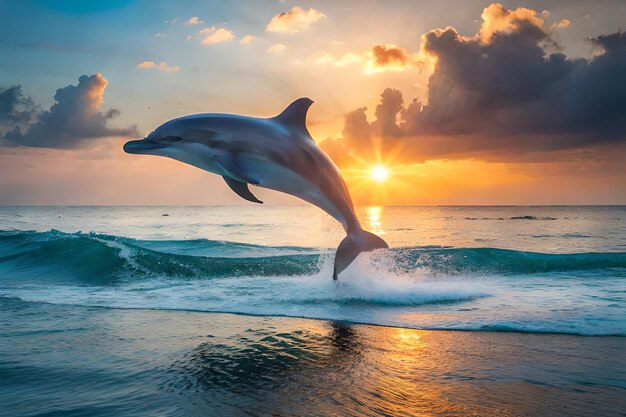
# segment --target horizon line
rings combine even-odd
[[[417,204],[413,205],[395,204],[355,204],[355,207],[626,207],[626,203],[609,204],[603,203],[594,204],[589,204]],[[0,204],[0,208],[39,207],[235,207],[253,207],[252,205],[238,204],[110,204],[112,205],[104,204]],[[309,207],[310,205],[303,203],[301,204],[265,204],[264,207]]]

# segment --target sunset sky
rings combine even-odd
[[[123,153],[122,146],[127,139],[142,137],[169,119],[193,113],[220,112],[272,117],[303,95],[314,100],[306,123],[312,136],[339,166],[357,204],[626,204],[626,34],[621,31],[626,21],[626,2],[617,0],[503,1],[499,3],[469,0],[421,1],[175,1],[121,0],[95,1],[28,0],[0,2],[0,204],[248,204],[230,191],[221,178],[169,159]],[[296,199],[263,189],[254,193],[269,204],[297,203]],[[386,166],[388,177],[377,181],[371,169]]]

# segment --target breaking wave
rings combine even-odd
[[[53,230],[48,232],[16,231],[0,231],[0,280],[24,279],[74,281],[97,284],[114,283],[122,279],[136,279],[160,277],[207,279],[225,277],[266,276],[292,276],[312,274],[319,272],[324,259],[332,255],[334,249],[321,249],[294,247],[273,247],[202,239],[174,241],[139,240],[116,236],[91,233],[65,233]],[[396,275],[426,270],[432,274],[458,275],[479,274],[517,275],[615,268],[626,268],[626,253],[597,253],[549,254],[490,248],[408,247],[386,250],[387,265]]]
[[[626,335],[622,314],[625,303],[626,253],[596,253],[550,254],[489,248],[407,247],[369,253],[361,257],[335,282],[331,280],[334,249],[266,246],[201,239],[160,241],[134,239],[106,234],[20,231],[0,231],[0,297],[16,297],[26,301],[122,308],[213,311],[260,315],[293,316],[429,329],[484,330],[567,333],[593,335]]]

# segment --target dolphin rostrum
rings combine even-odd
[[[334,265],[333,280],[350,265],[360,252],[389,247],[386,242],[374,234],[363,230],[356,216],[349,192],[340,172],[333,162],[315,143],[306,128],[306,114],[313,101],[308,98],[300,98],[292,103],[278,116],[270,118],[259,118],[237,115],[209,113],[186,116],[168,121],[141,140],[125,142],[124,151],[131,154],[143,154],[165,156],[222,176],[227,184],[236,194],[251,202],[262,203],[249,189],[249,184],[290,194],[319,207],[341,223],[347,235],[338,246]]]

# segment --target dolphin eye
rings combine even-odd
[[[162,141],[171,142],[177,142],[182,140],[182,138],[177,136],[168,136],[164,138],[163,137]]]

